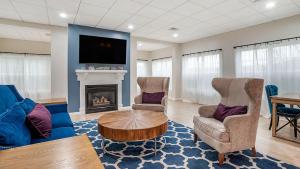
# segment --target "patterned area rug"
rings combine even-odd
[[[218,155],[215,150],[200,140],[196,143],[193,143],[193,130],[185,126],[169,120],[169,125],[167,133],[164,136],[166,140],[166,145],[159,151],[158,151],[156,156],[152,155],[141,157],[119,157],[106,154],[104,155],[101,147],[102,139],[98,132],[98,128],[96,119],[91,121],[83,121],[74,123],[75,130],[78,135],[87,134],[106,169],[115,169],[119,168],[134,169],[138,168],[147,169],[161,169],[165,168],[170,169],[195,169],[218,168],[232,169],[239,168],[252,168],[275,169],[279,168],[296,169],[300,169],[292,165],[283,162],[266,155],[259,153],[258,152],[256,157],[252,157],[250,150],[232,153],[225,156],[226,160],[223,166],[219,168],[217,159]],[[154,144],[153,139],[147,142],[119,143],[106,140],[107,149],[119,154],[129,156],[140,156],[153,150]],[[160,139],[158,145],[161,146],[164,139]]]

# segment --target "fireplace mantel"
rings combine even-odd
[[[77,76],[77,80],[80,81],[80,110],[78,110],[82,113],[86,113],[85,110],[85,96],[85,86],[88,85],[100,85],[117,84],[118,86],[118,108],[123,107],[122,100],[122,81],[124,80],[124,76],[127,72],[127,70],[84,70],[78,69],[76,70],[75,71]]]

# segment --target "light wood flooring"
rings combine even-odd
[[[278,159],[292,164],[300,167],[300,143],[296,143],[272,137],[270,129],[268,131],[269,123],[269,119],[261,117],[259,121],[258,131],[257,135],[256,148],[257,151],[271,156]],[[169,101],[168,106],[168,115],[169,119],[174,121],[185,125],[193,128],[193,122],[192,120],[194,115],[197,115],[199,105],[190,103],[184,103],[180,101]],[[78,121],[96,119],[100,117],[103,113],[98,113],[88,114],[84,115],[76,113],[71,113],[71,117],[73,121]],[[289,137],[293,137],[292,127],[287,126],[285,130],[281,130],[285,135]],[[300,137],[300,134],[297,135]]]

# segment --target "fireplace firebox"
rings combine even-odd
[[[91,113],[116,110],[118,109],[118,93],[117,95],[118,86],[114,84],[110,85],[88,85],[85,87],[86,95],[86,113]]]

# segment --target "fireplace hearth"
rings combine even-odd
[[[114,84],[110,85],[86,85],[86,90],[85,88],[86,94],[86,113],[91,113],[116,110],[118,109],[118,92],[117,94],[118,86]]]

